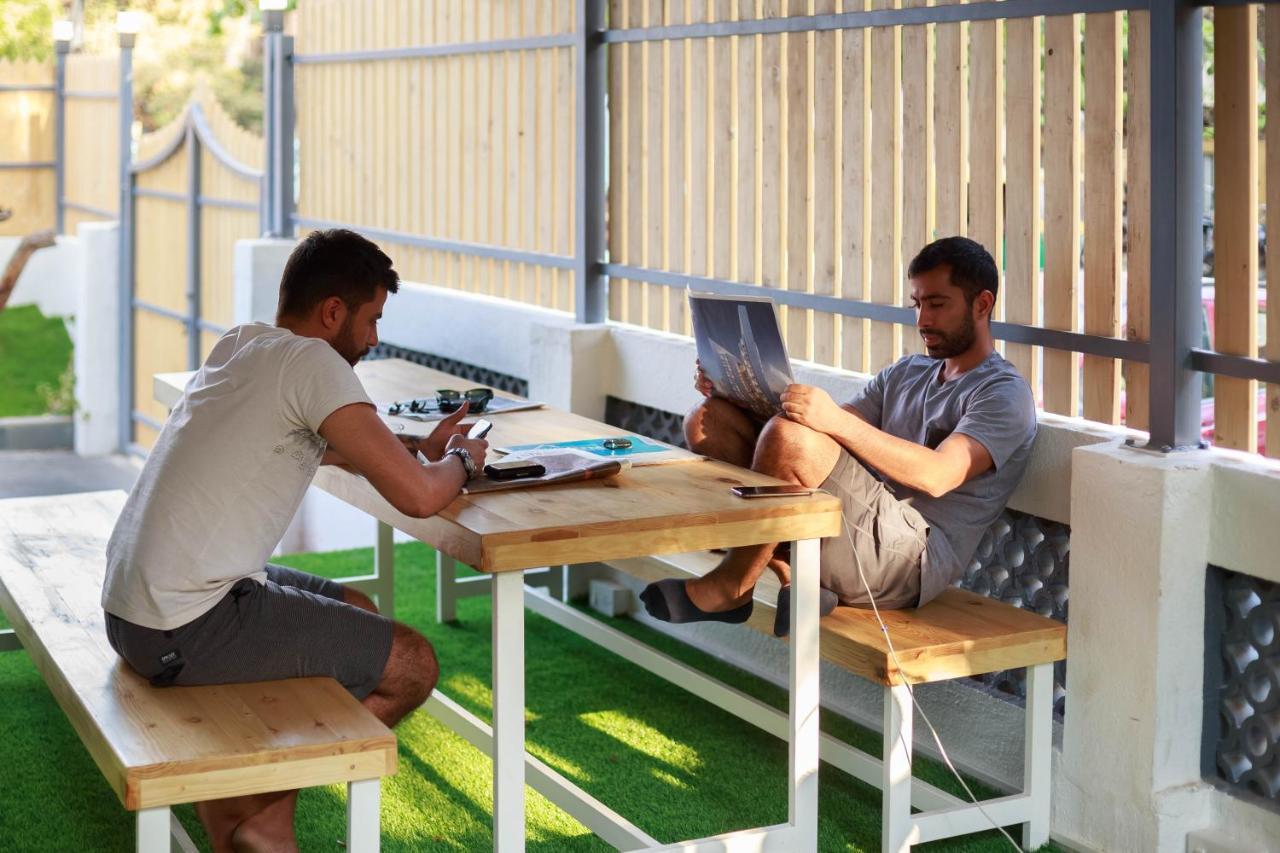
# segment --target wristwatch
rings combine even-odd
[[[459,458],[463,465],[468,480],[474,478],[476,471],[476,466],[467,449],[460,447],[456,447],[446,451],[445,457],[452,456]]]

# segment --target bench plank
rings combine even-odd
[[[820,646],[822,657],[868,680],[889,686],[907,683],[927,683],[1056,661],[1066,658],[1066,624],[959,588],[950,587],[923,608],[881,612],[897,657],[891,656],[885,636],[872,611],[840,606],[820,622]],[[722,555],[702,552],[609,562],[629,574],[649,581],[669,577],[704,575],[717,565]],[[771,635],[778,584],[771,573],[766,571],[756,589],[756,607],[746,625]]]
[[[123,491],[0,501],[0,604],[29,655],[109,784],[128,810],[392,775],[397,765],[395,735],[332,678],[314,678],[201,687],[153,688],[121,661],[108,644],[100,602],[106,543],[126,498]]]

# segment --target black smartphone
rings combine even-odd
[[[469,439],[483,439],[493,427],[493,423],[486,419],[481,418],[475,422],[468,432],[466,437]]]
[[[483,469],[485,474],[494,480],[507,480],[537,477],[545,475],[545,468],[542,464],[528,460],[513,460],[486,464]]]
[[[730,490],[736,495],[743,498],[757,498],[791,496],[803,496],[813,494],[817,489],[796,485],[776,485],[774,486],[735,486]]]

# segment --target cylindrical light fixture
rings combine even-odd
[[[122,10],[117,13],[116,28],[121,48],[132,48],[137,34],[141,28],[142,20],[140,13],[130,10]]]
[[[63,51],[74,40],[75,28],[74,22],[69,19],[61,19],[54,22],[53,27],[53,37],[56,45]]]

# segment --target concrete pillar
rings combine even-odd
[[[292,239],[263,238],[236,241],[234,252],[233,275],[234,296],[233,303],[233,324],[238,325],[251,322],[274,324],[282,273],[289,256],[296,244]]]
[[[1204,597],[1214,494],[1213,470],[1210,453],[1151,454],[1112,443],[1076,449],[1073,454],[1071,494],[1071,601],[1067,707],[1059,783],[1054,792],[1054,833],[1093,850],[1185,850],[1187,832],[1205,825],[1209,802],[1193,794],[1201,785],[1200,756],[1203,713]]]
[[[614,371],[615,357],[609,327],[603,324],[535,323],[530,325],[529,398],[597,420],[604,420],[607,393]]]
[[[78,239],[82,252],[82,261],[76,272],[75,338],[73,360],[75,379],[74,450],[80,456],[93,456],[114,453],[119,446],[119,412],[121,371],[124,367],[120,347],[118,264],[119,226],[117,222],[81,223],[78,229]]]

